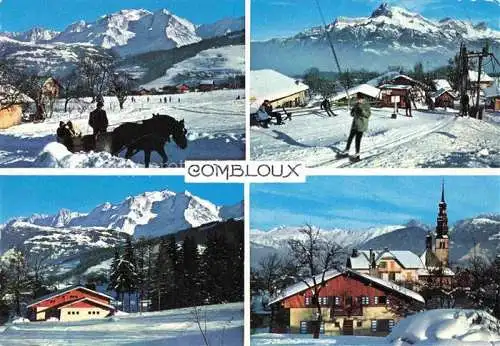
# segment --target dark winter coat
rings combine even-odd
[[[108,125],[108,121],[107,116],[105,111],[101,109],[96,109],[90,113],[89,122],[88,122],[91,128],[92,127],[95,133],[100,132],[106,132]]]
[[[363,132],[367,131],[368,127],[369,117],[371,116],[371,112],[369,104],[364,102],[363,103],[357,102],[351,110],[351,115],[353,118],[352,129],[359,132]]]

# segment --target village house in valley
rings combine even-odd
[[[389,333],[395,323],[409,313],[421,309],[425,303],[424,297],[417,293],[388,281],[348,269],[344,271],[330,271],[325,274],[323,285],[319,294],[319,302],[321,306],[322,322],[320,329],[321,333],[332,335],[385,335]],[[271,325],[273,331],[280,332],[287,330],[292,333],[298,333],[307,334],[312,333],[313,323],[318,320],[316,303],[312,300],[313,294],[310,281],[309,286],[304,282],[300,282],[287,288],[281,292],[269,303],[273,310]],[[315,280],[320,286],[322,281],[320,276]]]
[[[307,90],[309,90],[309,86],[298,80],[292,78],[270,69],[266,69],[262,70],[255,70],[250,72],[251,86],[250,95],[251,111],[256,111],[265,100],[269,100],[274,108],[279,107],[295,107],[300,106],[306,103]]]
[[[48,295],[40,298],[28,306],[29,311],[28,316],[31,321],[43,321],[55,318],[61,321],[77,321],[104,318],[113,315],[116,309],[111,305],[113,298],[109,296],[82,286],[76,286],[57,292]]]

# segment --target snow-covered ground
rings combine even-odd
[[[230,80],[236,75],[243,75],[245,68],[245,62],[244,45],[237,45],[233,46],[227,46],[219,48],[214,48],[202,51],[193,57],[176,64],[167,70],[165,75],[142,86],[148,89],[155,88],[159,89],[167,85],[177,85],[181,83],[196,84],[204,79],[213,80]]]
[[[345,147],[352,120],[345,108],[335,109],[336,117],[329,117],[318,107],[290,109],[293,114],[293,120],[281,126],[271,125],[269,129],[251,127],[251,158],[255,160],[289,160],[304,161],[308,167],[349,167],[358,168],[362,167],[403,168],[428,167],[500,167],[500,125],[495,119],[500,118],[499,112],[486,115],[487,122],[474,119],[457,117],[454,110],[413,111],[413,117],[404,117],[404,110],[400,110],[397,119],[391,119],[392,108],[373,108],[368,131],[364,134],[361,145],[361,162],[351,163],[348,158],[336,159],[336,153]],[[353,155],[355,146],[353,141],[350,149]]]
[[[102,346],[121,345],[146,345],[150,346],[161,345],[189,345],[198,346],[205,345],[197,323],[193,314],[194,308],[180,309],[139,314],[124,314],[106,319],[80,322],[37,322],[9,324],[0,328],[0,346],[31,346],[88,345],[93,344]],[[243,332],[244,328],[243,313],[243,303],[234,303],[229,304],[200,307],[202,319],[200,327],[205,328],[204,314],[206,313],[206,332],[209,344],[214,345],[236,346],[243,345]]]
[[[373,345],[388,346],[407,346],[411,345],[422,346],[500,346],[499,322],[489,314],[479,311],[452,309],[442,309],[422,312],[400,321],[394,328],[390,335],[386,337],[342,336],[322,336],[318,339],[312,339],[312,335],[259,333],[252,335],[251,342],[252,346],[271,345],[316,345],[369,346]]]
[[[141,120],[151,118],[153,113],[168,114],[179,120],[184,118],[188,134],[188,147],[184,150],[177,147],[172,140],[165,146],[171,167],[177,167],[186,160],[221,160],[244,159],[245,151],[245,131],[244,90],[219,90],[210,92],[169,95],[137,96],[135,104],[127,100],[124,111],[119,110],[115,97],[105,97],[105,107],[110,125],[108,132],[124,122]],[[53,117],[42,123],[26,123],[0,131],[0,166],[9,167],[126,167],[143,166],[144,156],[141,152],[132,157],[131,161],[114,157],[107,153],[83,153],[71,154],[62,147],[53,143],[56,139],[55,134],[60,121],[72,120],[85,135],[93,132],[87,124],[89,114],[95,105],[91,105],[83,101],[70,102],[68,114],[63,112],[64,100],[59,100]],[[151,166],[161,166],[161,158],[157,153],[153,153]],[[165,97],[172,96],[172,102],[159,102]],[[120,154],[123,158],[125,150]]]

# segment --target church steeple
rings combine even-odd
[[[447,205],[445,201],[444,179],[442,183],[441,200],[439,204],[439,209],[437,218],[436,233],[436,237],[438,238],[442,238],[448,234],[448,228]]]
[[[435,246],[435,253],[437,257],[440,261],[443,266],[447,267],[449,258],[449,249],[448,226],[447,205],[445,199],[445,192],[444,179],[442,183],[441,196],[441,200],[439,203],[439,209],[437,217],[436,231]]]

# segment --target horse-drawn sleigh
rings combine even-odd
[[[128,159],[138,152],[145,151],[145,167],[149,167],[151,152],[156,151],[162,158],[164,168],[168,160],[164,147],[167,142],[172,138],[179,148],[185,149],[187,146],[186,130],[184,126],[184,120],[177,121],[175,118],[167,115],[153,114],[152,118],[133,123],[131,122],[124,123],[115,128],[112,132],[101,133],[96,135],[77,135],[72,129],[71,121],[65,124],[62,121],[57,132],[58,142],[63,144],[72,152],[88,152],[93,151],[100,152],[105,151],[117,156],[125,149],[127,149],[125,156]]]

